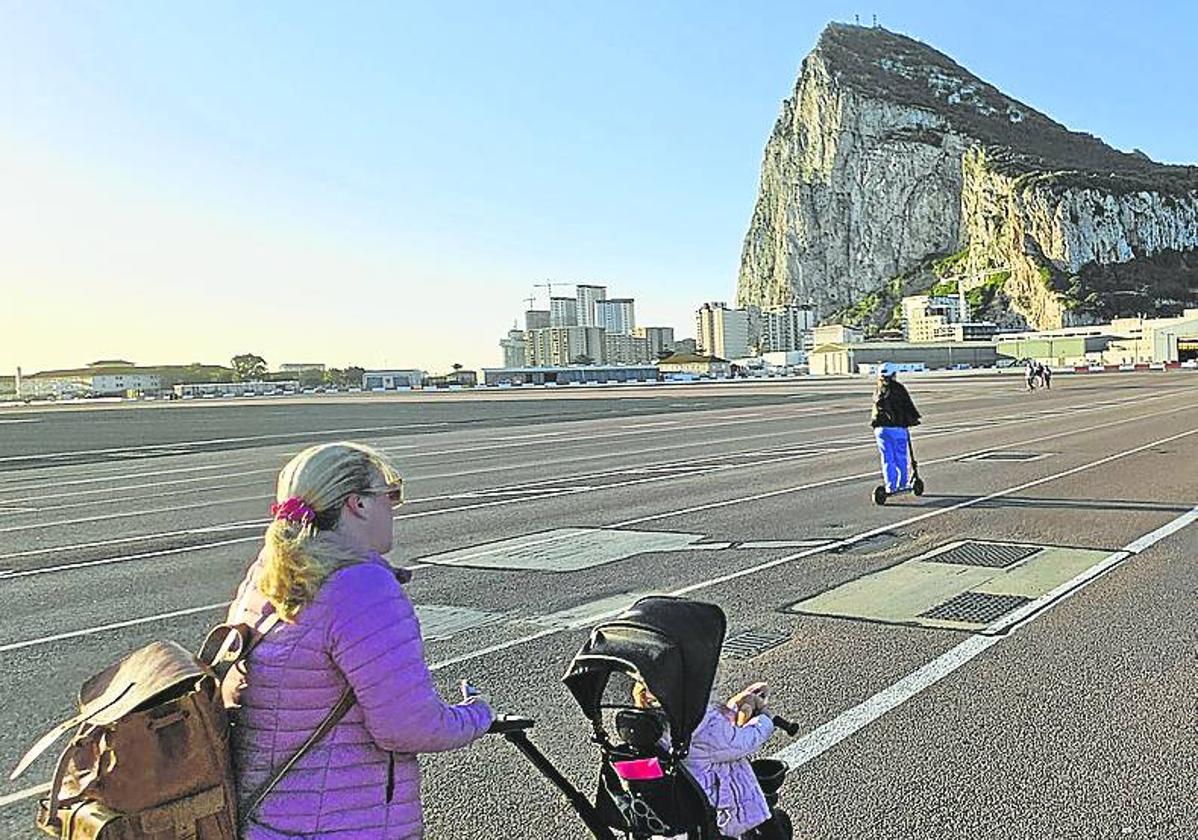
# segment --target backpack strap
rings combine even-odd
[[[45,811],[47,824],[57,829],[62,825],[58,814],[59,804],[59,794],[65,777],[70,755],[75,747],[75,743],[71,742],[61,755],[55,769],[55,772],[50,785]]]
[[[208,633],[196,657],[205,665],[214,668],[219,664],[225,662],[235,664],[247,658],[252,651],[264,638],[269,631],[279,623],[281,616],[273,611],[261,617],[257,623],[252,626],[246,623],[222,624],[215,627]]]
[[[343,692],[337,703],[317,728],[291,757],[273,772],[270,777],[254,794],[248,806],[239,813],[239,823],[243,827],[264,800],[273,790],[285,774],[340,721],[356,701],[351,687],[347,686]]]
[[[9,780],[14,780],[25,771],[27,767],[67,731],[80,725],[104,711],[119,701],[134,686],[130,684],[105,705],[87,712],[76,715],[62,722],[47,732],[28,750],[15,767],[9,776]]]
[[[201,648],[199,659],[212,667],[221,662],[230,662],[233,666],[245,661],[253,650],[279,622],[281,617],[276,611],[264,616],[252,627],[246,623],[221,625],[211,630]],[[271,773],[270,777],[254,794],[248,806],[239,812],[239,822],[243,827],[266,797],[272,792],[284,775],[340,721],[356,701],[351,688],[347,686],[337,702],[317,728],[288,760]]]

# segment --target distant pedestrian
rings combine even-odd
[[[908,489],[911,479],[909,464],[909,428],[920,424],[920,414],[904,386],[897,381],[897,366],[888,362],[879,365],[871,422],[881,458],[883,478],[887,494]]]
[[[1041,378],[1043,386],[1047,390],[1051,390],[1051,382],[1052,372],[1050,366],[1044,363],[1041,367]]]
[[[1037,377],[1037,363],[1033,360],[1029,358],[1026,363],[1025,378],[1027,391],[1033,391]]]

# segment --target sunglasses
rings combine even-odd
[[[400,507],[404,502],[404,495],[402,478],[396,482],[382,487],[369,487],[359,491],[362,495],[385,495],[392,509]]]

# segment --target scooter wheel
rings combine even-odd
[[[924,483],[921,478],[915,478],[912,485],[912,490],[915,496],[922,496],[925,488]]]
[[[878,485],[873,489],[872,496],[874,504],[880,506],[885,504],[888,495],[884,486]]]

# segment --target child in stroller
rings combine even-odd
[[[589,722],[601,757],[594,799],[587,797],[551,763],[527,736],[535,721],[517,715],[499,715],[490,730],[508,740],[559,790],[596,840],[651,840],[684,837],[688,840],[721,840],[730,836],[746,840],[790,840],[790,819],[775,806],[788,767],[780,760],[747,760],[776,727],[794,736],[799,727],[776,714],[765,714],[766,690],[760,683],[733,698],[730,705],[709,702],[726,630],[726,617],[717,605],[668,596],[652,596],[641,599],[621,614],[596,626],[569,666],[562,680]],[[608,702],[605,690],[612,675],[622,675],[638,688],[639,701],[629,702],[627,692],[616,702]],[[751,803],[752,807],[737,807],[730,803]],[[707,777],[706,787],[695,776]]]
[[[777,791],[786,768],[773,760],[749,760],[776,731],[772,717],[765,713],[768,702],[768,685],[757,681],[724,703],[713,698],[691,739],[690,750],[683,762],[716,811],[716,824],[722,836],[744,840],[787,840],[793,835],[789,814],[777,808]],[[636,680],[632,690],[634,705],[641,709],[654,708],[660,705],[644,683]],[[768,795],[762,785],[770,787]],[[665,747],[669,748],[667,733]]]

